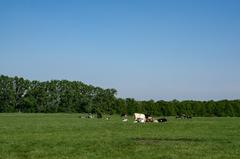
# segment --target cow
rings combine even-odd
[[[127,114],[123,113],[122,112],[121,117],[122,117],[126,118],[127,116]]]
[[[182,115],[177,114],[176,119],[192,119],[192,117],[188,115],[184,114],[180,114]]]
[[[176,119],[182,119],[182,116],[180,115],[176,115]]]
[[[161,118],[157,119],[157,121],[163,123],[163,122],[167,122],[167,119],[165,118]]]
[[[94,115],[90,113],[89,113],[86,118],[94,118]]]
[[[146,118],[145,114],[138,113],[134,113],[134,116],[133,114],[134,121],[139,121],[137,122],[145,123],[146,122]]]

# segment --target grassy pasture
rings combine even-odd
[[[134,124],[132,120],[126,122],[122,122],[120,116],[112,116],[110,120],[100,119],[83,119],[79,118],[79,114],[32,114],[11,113],[7,114],[0,114],[0,159],[56,159],[94,159],[121,158],[126,159],[130,158],[171,159],[200,159],[204,158],[215,159],[225,159],[229,158],[240,159],[240,118],[194,118],[190,120],[178,120],[173,117],[168,117],[168,123],[164,124],[157,123],[139,124]]]

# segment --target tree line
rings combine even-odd
[[[132,114],[136,112],[148,114],[156,116],[174,116],[180,114],[186,114],[192,116],[240,116],[240,100],[202,101],[180,101],[176,100],[168,101],[161,100],[157,101],[152,100],[146,101],[138,101],[132,98],[128,98],[124,99],[115,97],[117,92],[115,89],[105,89],[85,84],[79,81],[57,80],[46,81],[42,82],[34,80],[32,81],[24,79],[20,77],[10,77],[2,75],[0,77],[0,112],[14,112],[49,113],[65,112],[70,113],[93,113],[116,114]]]

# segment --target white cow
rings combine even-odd
[[[142,123],[146,122],[146,118],[145,114],[138,113],[134,113],[133,118],[134,116],[134,121],[142,122]]]

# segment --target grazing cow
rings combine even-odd
[[[192,119],[192,117],[188,115],[184,114],[180,114],[182,115],[177,114],[176,119]]]
[[[182,118],[186,119],[187,117],[187,115],[186,114],[182,114]]]
[[[181,115],[177,115],[176,118],[177,119],[181,119],[182,118]]]
[[[146,122],[146,118],[145,114],[138,113],[134,113],[133,118],[134,116],[134,121],[137,121],[142,123]]]
[[[89,113],[86,118],[94,118],[94,115],[93,115]]]
[[[127,114],[123,113],[122,112],[121,117],[122,117],[126,118],[127,116]]]
[[[156,120],[159,122],[163,122],[161,123],[166,122],[167,122],[167,119],[165,118],[161,118]]]

